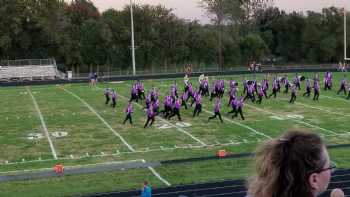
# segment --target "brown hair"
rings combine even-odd
[[[304,131],[289,131],[280,137],[280,138],[267,141],[258,148],[256,154],[256,164],[255,162],[256,175],[248,180],[248,195],[254,197],[293,197],[297,196],[304,197],[312,197],[312,192],[308,180],[309,176],[314,172],[322,168],[326,161],[323,161],[322,153],[325,146],[323,141],[317,134]]]

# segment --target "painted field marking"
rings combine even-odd
[[[289,114],[285,116],[290,119],[290,118],[295,119],[303,119],[304,117],[304,116],[296,114]]]
[[[74,93],[68,90],[63,87],[61,87],[64,91],[70,94],[81,102],[92,112],[110,129],[117,137],[119,137],[122,142],[127,146],[130,151],[135,152],[135,149],[129,144],[127,142],[123,137],[108,124],[90,105],[85,101],[77,95]]]
[[[185,128],[187,127],[191,127],[192,125],[190,123],[184,122],[179,122],[175,124],[177,125],[177,126]]]
[[[322,97],[331,99],[336,100],[347,102],[350,102],[350,100],[348,100],[344,98],[345,99],[333,97],[330,96],[320,95],[321,99]]]
[[[170,122],[165,120],[162,118],[156,116],[156,118],[163,122],[164,123],[171,125],[173,127],[177,128],[177,130],[187,135],[193,139],[194,140],[201,144],[201,145],[206,146],[206,144],[205,143],[194,136],[180,127],[171,123]],[[127,98],[120,94],[119,95],[120,97],[125,100],[129,100]],[[135,103],[138,107],[143,108],[143,106],[138,103]]]
[[[194,145],[188,146],[190,145],[180,146],[174,145],[174,147],[166,147],[162,149],[161,148],[151,149],[150,148],[143,150],[137,150],[134,152],[128,151],[130,152],[119,152],[119,150],[115,151],[117,152],[113,154],[95,155],[91,155],[88,153],[86,153],[82,156],[77,156],[72,158],[69,156],[65,157],[61,157],[56,160],[57,159],[48,159],[42,160],[44,159],[32,160],[15,162],[5,161],[4,163],[0,163],[0,167],[2,165],[14,165],[18,164],[35,163],[39,163],[50,162],[60,160],[77,160],[81,159],[92,158],[115,157],[119,157],[122,155],[131,154],[144,153],[159,152],[163,152],[176,150],[183,149],[181,150],[190,149],[209,149],[213,147],[218,148],[216,147],[221,147],[236,146],[240,145],[245,142],[237,142],[234,140],[229,140],[230,142],[229,143],[209,144],[204,146],[202,145]],[[350,136],[350,134],[339,134],[339,135],[324,135],[327,136],[337,136],[342,135],[346,136]],[[256,142],[262,142],[263,140],[258,138]],[[248,143],[254,143],[254,141],[248,141]]]
[[[112,81],[108,83],[112,84],[121,84],[125,82],[123,81]]]
[[[252,131],[257,134],[260,135],[261,135],[269,139],[273,139],[271,137],[256,130],[248,126],[235,121],[233,121],[225,117],[222,117],[226,120],[237,125],[245,128]],[[203,112],[204,110],[205,112],[211,114],[211,115],[215,114],[203,108]]]
[[[340,134],[331,130],[319,127],[320,126],[313,125],[303,121],[292,118],[291,119],[291,120],[296,122],[299,123],[306,125],[310,127],[322,130],[333,134],[334,135],[343,135],[345,134]],[[303,104],[302,104],[298,102],[294,102],[297,104],[305,105],[305,107],[311,107],[320,110],[325,110],[331,113],[335,113],[339,114],[341,113],[334,112],[324,109],[311,106],[310,106]],[[251,105],[247,104],[247,106],[249,106],[261,111],[266,112],[264,113],[269,113],[273,115],[278,115],[275,113],[260,109]],[[284,100],[288,100],[290,99],[278,98],[277,99]],[[342,114],[340,115],[350,116],[350,115]]]
[[[27,139],[30,140],[38,140],[44,138],[45,138],[44,134],[40,133],[30,133],[27,135]]]
[[[248,126],[238,122],[232,120],[225,117],[222,117],[226,120],[232,123],[245,128],[257,134],[265,137],[269,139],[272,139],[272,137],[256,130]],[[227,84],[229,84],[229,81],[225,80],[223,81]],[[213,114],[215,114],[207,110],[205,110],[208,113]]]
[[[36,110],[39,116],[44,132],[47,139],[49,143],[53,157],[55,158],[53,159],[57,159],[57,153],[54,146],[47,129],[46,123],[42,114],[35,98],[28,87],[26,87],[27,92],[28,92],[31,97]]]
[[[60,138],[68,136],[68,132],[62,131],[55,131],[57,132],[52,132],[51,135],[56,138]]]
[[[301,115],[293,114],[287,114],[289,115],[285,115],[281,116],[283,115],[277,115],[279,116],[276,115],[270,116],[271,119],[280,120],[284,121],[282,120],[295,119],[301,119],[305,118]]]
[[[246,125],[232,120],[223,116],[222,118],[229,122],[230,122],[237,125],[241,127],[243,127],[255,133],[256,134],[260,135],[266,137],[264,138],[272,139],[272,137],[267,135],[252,128]],[[202,110],[212,115],[214,115],[214,113],[209,111],[205,109]]]
[[[65,169],[73,169],[85,167],[89,167],[105,165],[118,164],[132,163],[136,162],[140,162],[144,163],[142,159],[141,161],[140,159],[138,160],[121,161],[113,162],[98,163],[92,164],[79,165],[69,166],[65,166]],[[0,172],[0,174],[19,173],[29,172],[33,172],[50,171],[54,169],[52,168],[42,168],[38,169],[34,169],[22,170],[12,171]]]
[[[337,112],[331,111],[327,109],[322,108],[313,106],[298,102],[296,102],[294,103],[305,107],[306,107],[319,110],[322,111],[329,112],[327,113],[338,115],[350,117],[350,115],[348,114],[341,113]],[[281,98],[277,98],[280,100],[288,100],[290,99]]]
[[[162,124],[158,123],[154,125],[157,127],[159,128],[157,129],[167,129],[174,128],[172,126],[168,124],[163,124],[165,123]]]
[[[308,123],[297,119],[292,118],[289,120],[291,120],[298,123],[306,125],[310,127],[318,129],[334,134],[334,135],[338,135],[337,133],[331,130],[325,129],[318,126],[314,125]],[[274,116],[281,116],[277,113],[268,111],[269,110],[261,109],[259,108],[249,104],[246,104],[247,106],[255,109],[262,112],[270,114]]]
[[[285,118],[280,116],[274,115],[269,117],[272,119],[279,120],[284,121],[282,120],[287,120]]]
[[[148,166],[147,168],[160,180],[165,184],[168,186],[170,186],[172,185],[158,174],[160,173],[157,173],[153,167]],[[146,162],[143,158],[142,161],[143,163],[147,163]]]

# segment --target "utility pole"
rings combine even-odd
[[[133,73],[134,77],[136,74],[135,57],[135,51],[134,34],[134,30],[133,13],[133,4],[132,0],[130,0],[130,4],[131,20],[131,43],[132,57]]]

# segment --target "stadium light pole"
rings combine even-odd
[[[343,19],[344,23],[344,59],[345,61],[348,60],[347,55],[347,37],[346,39],[347,35],[347,32],[346,27],[347,29],[346,24],[347,26],[347,21],[346,10],[344,6],[343,11],[344,21]]]
[[[132,0],[130,0],[130,4],[131,20],[131,41],[132,57],[133,73],[134,77],[136,74],[135,59],[135,51],[134,36],[134,29],[133,14],[133,4]]]

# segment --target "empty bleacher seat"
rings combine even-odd
[[[58,77],[58,73],[57,68],[55,65],[46,65],[42,66],[34,65],[30,65],[26,66],[2,66],[0,69],[0,79],[12,80],[16,79],[23,80],[47,79],[54,79]]]

